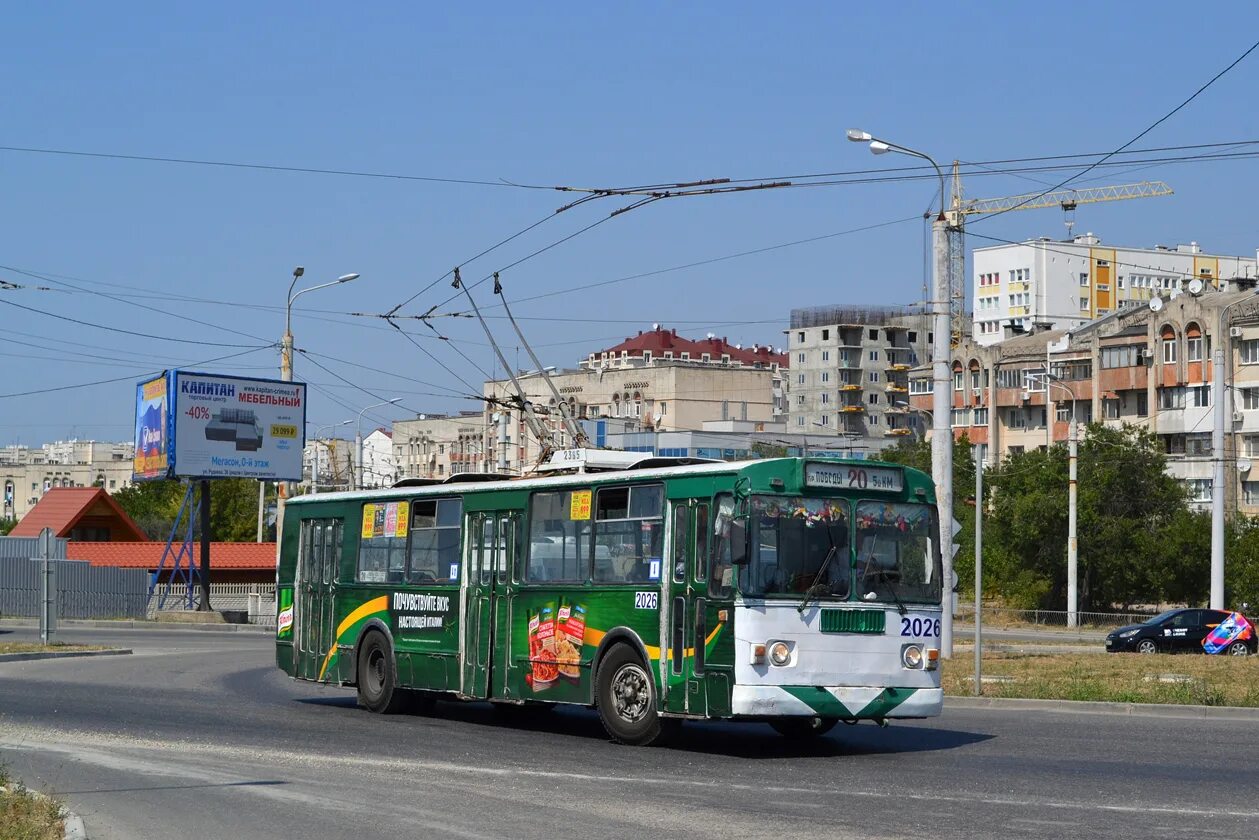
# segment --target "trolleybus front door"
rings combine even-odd
[[[700,714],[706,714],[706,697],[704,681],[704,628],[707,622],[703,577],[706,570],[704,558],[706,554],[709,500],[691,500],[674,504],[671,514],[672,537],[670,561],[666,586],[668,618],[668,634],[662,641],[663,659],[667,659],[665,683],[665,709],[670,712]]]
[[[465,566],[465,603],[462,660],[462,693],[468,697],[489,698],[492,655],[496,625],[497,591],[509,577],[512,560],[511,547],[514,542],[515,519],[513,515],[484,512],[468,514],[470,535]]]

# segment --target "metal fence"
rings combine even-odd
[[[66,619],[127,618],[144,618],[146,614],[148,575],[144,570],[95,567],[84,561],[57,560],[56,576],[59,616]],[[38,617],[40,602],[40,562],[26,557],[0,557],[0,616]]]
[[[0,540],[0,560],[13,559],[27,559],[39,556],[39,537],[22,537],[2,536]],[[65,559],[67,555],[67,548],[68,540],[61,538],[52,538],[52,556],[57,559]]]
[[[249,623],[274,627],[276,619],[276,588],[274,584],[244,583],[210,583],[210,602],[214,610],[244,612]],[[164,583],[155,588],[148,605],[148,616],[152,617],[160,605],[165,609],[180,609],[188,603],[188,586],[181,583],[174,584]],[[196,606],[199,599],[199,588],[194,583],[192,603]]]
[[[1027,625],[1068,628],[1068,615],[1067,611],[1045,610],[1026,610],[985,607],[982,613],[983,624],[990,626],[1012,626]],[[1096,629],[1109,629],[1129,624],[1140,623],[1154,616],[1157,612],[1091,612],[1077,611],[1077,628]],[[974,622],[974,604],[961,604],[955,614],[955,618],[965,622]]]

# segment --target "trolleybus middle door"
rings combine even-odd
[[[465,578],[464,648],[462,652],[462,693],[468,697],[487,698],[489,694],[495,603],[494,595],[496,572],[501,557],[506,562],[506,533],[500,533],[500,518],[497,513],[470,513],[471,528]]]

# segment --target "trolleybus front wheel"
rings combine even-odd
[[[383,714],[395,714],[403,710],[407,700],[406,693],[398,688],[394,661],[391,649],[385,637],[380,632],[370,632],[363,641],[357,659],[357,691],[359,704],[370,711]]]
[[[838,723],[838,718],[806,717],[787,717],[770,720],[769,724],[782,736],[793,739],[804,739],[818,737],[827,733]]]
[[[606,731],[614,740],[628,745],[645,746],[656,742],[666,730],[657,712],[656,694],[652,675],[635,652],[628,645],[620,644],[612,648],[599,664],[596,679],[596,702],[601,721]]]

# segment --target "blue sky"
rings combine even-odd
[[[949,162],[1112,150],[1163,115],[1252,44],[1259,15],[1254,4],[1063,3],[742,4],[485,4],[454,9],[435,4],[23,4],[5,13],[0,145],[538,184],[612,186],[717,177],[754,178],[915,164],[843,141],[844,128],[861,127]],[[1,395],[127,376],[122,382],[0,399],[0,443],[36,443],[71,436],[126,440],[134,418],[133,374],[202,361],[279,340],[291,268],[305,265],[304,285],[359,271],[356,282],[304,296],[293,311],[295,340],[331,371],[298,356],[296,377],[314,383],[309,418],[331,424],[382,398],[403,398],[397,411],[368,413],[374,421],[477,406],[452,395],[482,380],[493,364],[483,333],[468,319],[435,322],[451,342],[441,342],[414,320],[403,325],[455,375],[445,371],[381,321],[343,314],[386,311],[489,245],[552,212],[572,197],[545,190],[279,172],[0,151],[0,264],[49,276],[51,283],[0,268],[0,280],[54,288],[0,291],[0,300],[124,331],[243,347],[163,341],[94,328],[0,304]],[[765,192],[667,201],[622,215],[503,274],[504,287],[546,364],[565,365],[656,322],[749,343],[779,343],[791,308],[826,303],[908,303],[921,299],[923,228],[918,220],[534,302],[523,298],[748,250],[916,216],[933,200],[930,181]],[[1123,245],[1199,241],[1207,251],[1253,255],[1259,239],[1254,208],[1259,161],[1247,160],[1089,173],[1093,185],[1163,178],[1177,191],[1174,197],[1079,208],[1076,227]],[[1259,139],[1257,52],[1139,144],[1143,147]],[[616,205],[606,200],[565,212],[463,270],[475,280],[607,215]],[[1061,212],[1046,210],[1003,215],[975,231],[1006,239],[1063,235]],[[271,348],[200,368],[259,376],[278,374],[278,352]],[[970,179],[967,195],[998,196],[1045,188],[1041,183],[1005,175]],[[418,315],[453,293],[445,279],[401,311]],[[509,326],[496,319],[496,333],[510,346]]]

